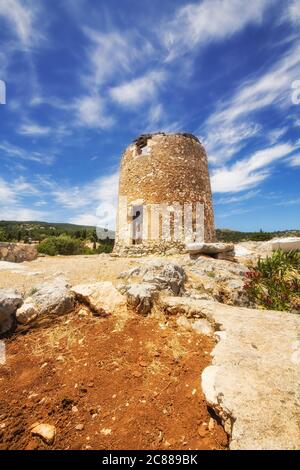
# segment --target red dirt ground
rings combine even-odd
[[[210,352],[213,346],[212,339],[178,328],[173,318],[167,325],[162,324],[160,318],[131,316],[123,322],[114,317],[104,319],[72,313],[49,324],[18,333],[6,340],[7,348],[7,365],[0,367],[0,449],[192,449],[227,449],[227,437],[223,429],[209,414],[199,381],[202,370],[210,363]],[[56,428],[56,437],[53,446],[48,446],[38,439],[31,436],[30,427],[36,422],[53,424]],[[82,430],[74,429],[79,425],[84,425]]]

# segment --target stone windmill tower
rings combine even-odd
[[[214,242],[215,234],[211,190],[206,153],[204,148],[197,138],[190,134],[173,134],[157,133],[140,136],[127,148],[122,157],[120,173],[116,239],[114,251],[122,255],[138,253],[172,253],[184,251],[186,244],[196,242]]]

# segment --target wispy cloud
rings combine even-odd
[[[109,174],[104,175],[81,185],[59,184],[54,180],[48,177],[37,177],[30,181],[23,177],[19,177],[11,181],[7,181],[3,178],[0,178],[0,219],[9,220],[55,220],[55,217],[64,217],[64,221],[77,224],[94,225],[110,228],[114,228],[116,216],[117,199],[119,175],[115,170]]]
[[[218,0],[204,0],[201,2],[191,3],[179,8],[175,13],[174,17],[163,26],[163,42],[165,46],[169,51],[168,60],[172,60],[179,55],[194,49],[198,46],[203,47],[211,42],[223,40],[235,34],[243,29],[247,24],[260,24],[267,8],[276,1],[268,0],[252,0],[250,3],[243,0],[232,0],[228,1]]]
[[[300,42],[295,41],[285,54],[271,66],[252,77],[245,79],[231,95],[217,104],[216,109],[212,112],[198,132],[202,137],[207,148],[209,160],[213,166],[221,166],[232,159],[239,158],[239,152],[250,143],[251,139],[259,137],[264,141],[265,145],[279,144],[281,139],[289,130],[287,110],[291,107],[291,84],[296,77],[300,75]],[[272,108],[284,114],[281,127],[265,130],[265,122],[259,120],[259,112]],[[249,179],[249,185],[253,178],[254,183],[265,179],[264,172],[259,172]],[[222,174],[223,169],[214,174]]]
[[[290,21],[290,22],[296,24],[294,25],[298,25],[300,22],[300,0],[292,0],[288,6],[287,11],[287,17]]]
[[[0,220],[40,220],[49,216],[49,214],[27,207],[25,199],[28,196],[39,196],[39,191],[33,184],[22,177],[19,177],[10,182],[6,181],[2,178],[0,178]]]
[[[289,161],[289,166],[294,167],[296,167],[300,166],[300,154],[298,155],[296,155],[292,157]]]
[[[233,209],[226,212],[223,211],[218,214],[218,216],[220,219],[224,218],[228,218],[234,216],[243,214],[251,212],[254,209],[242,208],[235,208],[237,209]]]
[[[62,209],[67,209],[71,214],[68,222],[73,223],[91,225],[98,225],[103,227],[114,228],[115,224],[117,201],[119,174],[117,171],[111,173],[97,178],[81,185],[64,185],[63,187],[50,180],[41,180],[40,184],[47,188],[48,193],[52,200],[56,204]]]
[[[281,59],[266,72],[243,83],[235,94],[227,101],[220,104],[215,112],[209,118],[207,124],[212,125],[219,125],[224,122],[236,123],[240,119],[246,116],[248,119],[251,113],[260,110],[269,106],[291,106],[291,83],[299,76],[300,70],[300,43],[296,43]]]
[[[51,128],[47,126],[43,126],[36,123],[23,123],[19,128],[18,133],[24,135],[38,137],[47,135],[51,132]]]
[[[49,220],[49,212],[41,211],[33,209],[27,207],[17,206],[13,207],[7,206],[3,207],[2,208],[0,204],[0,220],[26,221],[40,221]]]
[[[102,99],[97,93],[92,95],[87,95],[77,99],[74,103],[74,108],[76,115],[76,122],[81,126],[92,128],[106,129],[110,127],[114,124],[114,118],[106,114],[106,107],[105,103]]]
[[[87,49],[87,67],[82,73],[82,81],[88,84],[89,87],[97,88],[111,78],[117,76],[122,77],[122,74],[129,74],[134,72],[139,64],[143,63],[146,58],[153,53],[153,49],[150,43],[142,36],[137,36],[130,32],[126,31],[120,32],[116,30],[112,30],[108,32],[102,32],[89,28],[82,29],[91,42]]]
[[[68,220],[71,223],[93,225],[114,229],[116,218],[117,196],[118,191],[119,173],[114,171],[112,174],[101,177],[84,186],[81,190],[81,194],[86,194],[87,196],[80,199],[80,203],[82,210],[78,212]]]
[[[281,206],[299,205],[300,205],[300,198],[293,198],[295,199],[290,199],[282,201],[276,204],[276,205]]]
[[[0,0],[0,15],[10,26],[23,47],[28,48],[40,38],[39,30],[36,28],[37,12],[37,3],[29,0]]]
[[[202,129],[204,136],[199,139],[203,141],[208,154],[209,160],[212,164],[223,164],[234,156],[246,145],[249,140],[258,134],[261,130],[261,126],[252,122],[239,124],[239,123],[232,124],[225,121],[225,125],[223,122],[218,125],[212,126],[209,121]]]
[[[148,101],[152,100],[155,96],[160,85],[166,80],[166,75],[164,71],[159,70],[157,71],[152,71],[148,73],[141,77],[135,79],[128,82],[123,83],[118,86],[111,89],[110,93],[113,99],[117,102],[122,105],[136,106]]]
[[[234,203],[238,203],[242,202],[247,201],[256,197],[261,191],[259,190],[252,190],[242,195],[227,197],[222,198],[217,200],[215,203],[215,204],[220,205],[230,204]]]
[[[43,153],[36,151],[32,151],[30,152],[22,148],[12,144],[6,141],[0,143],[0,157],[2,158],[6,157],[7,158],[14,159],[16,158],[24,160],[37,162],[42,164],[49,165],[53,163],[55,157],[52,155],[47,153]]]
[[[286,144],[281,144],[262,150],[258,151],[248,158],[240,160],[231,166],[219,168],[212,171],[212,179],[211,177],[213,191],[217,193],[237,192],[251,188],[256,186],[270,176],[270,165],[275,162],[286,157],[296,150],[296,148],[287,142]]]
[[[1,200],[3,204],[4,200],[6,204],[9,202],[16,202],[15,192],[13,190],[10,186],[4,179],[0,178],[0,202]],[[0,203],[1,205],[1,201]]]

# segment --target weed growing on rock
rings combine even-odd
[[[245,282],[244,287],[250,300],[260,307],[267,309],[272,309],[282,311],[286,310],[291,312],[300,313],[300,251],[291,251],[286,253],[281,250],[277,250],[270,256],[264,259],[260,259],[255,267],[249,270],[245,275]]]

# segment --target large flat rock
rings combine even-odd
[[[78,301],[87,305],[96,315],[108,315],[125,309],[126,301],[125,297],[118,292],[111,282],[105,281],[103,282],[99,282],[88,284],[81,284],[72,287],[72,291],[75,295]]]
[[[234,252],[234,245],[230,243],[225,243],[217,242],[215,243],[190,243],[186,245],[186,249],[188,253],[195,254],[201,254],[214,255],[223,253]]]
[[[289,238],[275,239],[274,239],[269,242],[272,248],[272,250],[275,250],[280,249],[286,252],[296,250],[300,250],[300,237],[287,237]]]
[[[202,388],[209,403],[223,419],[226,429],[231,435],[230,449],[300,449],[300,316],[284,312],[262,311],[226,305],[211,301],[195,300],[192,306],[193,314],[207,318],[221,331],[215,335],[220,339],[213,351],[212,365],[205,369],[202,376]],[[180,314],[184,313],[184,298],[179,298],[178,302],[180,306]],[[186,310],[191,313],[191,300],[187,299]],[[169,305],[174,310],[175,299]]]

